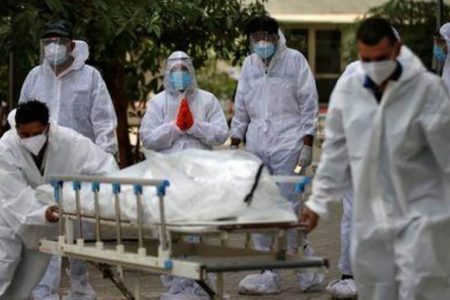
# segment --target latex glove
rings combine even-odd
[[[300,166],[304,169],[312,164],[312,152],[313,150],[311,146],[305,145],[304,145],[299,157],[298,164]]]
[[[185,99],[186,98],[182,99],[177,117],[176,124],[180,130],[185,131],[189,129],[193,126],[194,122],[193,116],[190,110],[187,100]]]

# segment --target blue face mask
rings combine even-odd
[[[253,50],[260,58],[265,59],[270,58],[275,52],[275,46],[273,43],[264,41],[260,41],[254,44]]]
[[[192,79],[190,73],[186,71],[174,71],[170,73],[169,78],[169,82],[170,86],[176,90],[182,91],[187,89],[191,84],[192,83]]]
[[[437,60],[442,62],[446,60],[447,55],[444,51],[442,47],[440,47],[435,44],[433,48],[433,51],[435,56]]]

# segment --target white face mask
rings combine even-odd
[[[397,66],[397,61],[395,60],[382,60],[384,61],[372,62],[362,62],[362,67],[365,72],[370,79],[374,81],[378,86],[382,84],[387,78],[389,78],[395,70]]]
[[[68,56],[67,53],[67,46],[55,43],[51,43],[47,45],[44,47],[45,58],[49,63],[50,65],[55,66],[60,65],[66,61]]]
[[[20,141],[22,146],[27,150],[36,156],[37,156],[45,144],[47,140],[47,136],[45,133],[38,135],[28,138],[22,138]]]

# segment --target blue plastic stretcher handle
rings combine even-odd
[[[167,180],[163,180],[162,184],[157,187],[157,195],[160,196],[165,196],[166,194],[166,188],[170,186],[170,182]]]
[[[143,189],[142,185],[136,184],[138,185],[133,185],[134,194],[137,195],[141,195],[143,193]]]
[[[74,191],[81,190],[81,182],[77,181],[73,181],[73,189]]]
[[[98,192],[100,189],[100,183],[98,182],[92,182],[92,189],[91,187],[92,192]]]
[[[119,194],[121,191],[121,185],[118,183],[113,183],[112,185],[112,189],[114,194]]]
[[[54,189],[54,197],[56,202],[59,203],[60,201],[60,191],[63,185],[63,181],[57,180],[53,180],[52,179],[51,184]]]

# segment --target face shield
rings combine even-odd
[[[164,82],[165,88],[170,92],[186,93],[196,88],[196,83],[194,67],[190,58],[185,52],[178,51],[170,55],[166,63]]]
[[[52,69],[62,65],[69,59],[70,55],[71,39],[62,37],[49,37],[40,39],[40,52],[41,64],[47,63]]]
[[[250,34],[250,40],[252,52],[256,53],[263,60],[271,58],[275,54],[277,45],[278,38],[277,34],[273,34],[263,31],[259,31]]]

